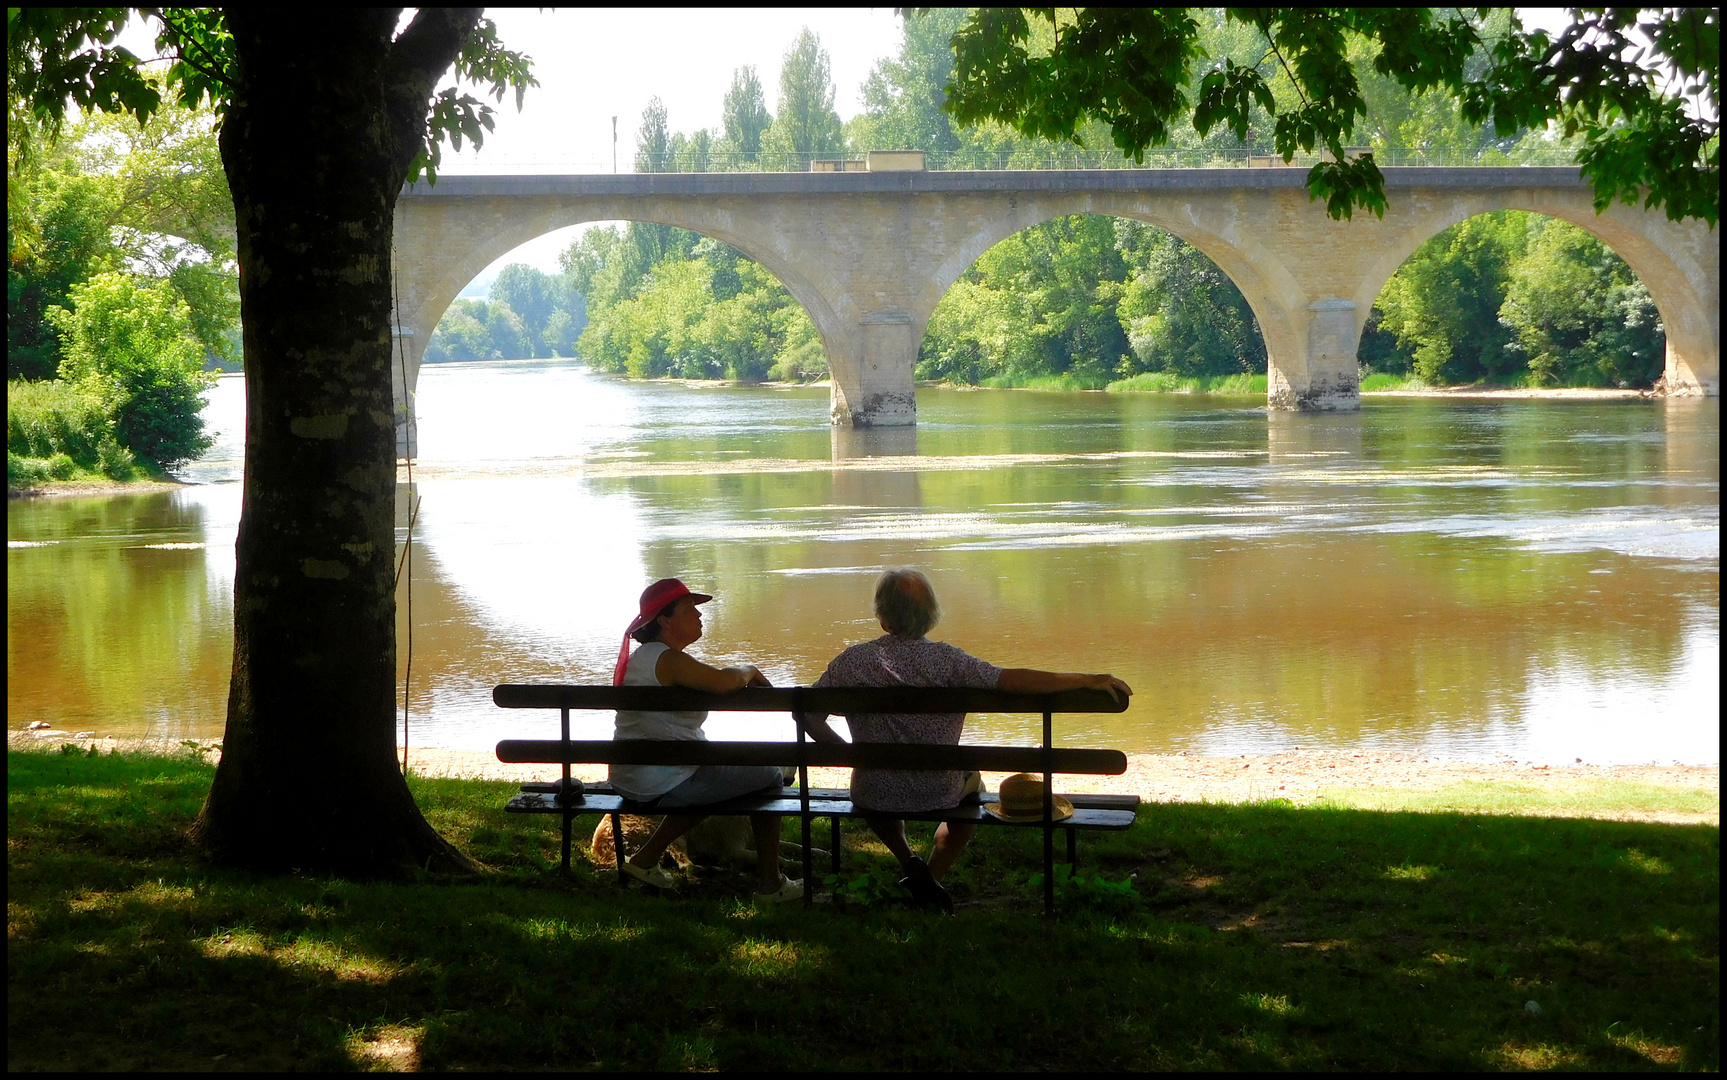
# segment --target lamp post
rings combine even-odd
[[[617,172],[617,117],[615,115],[611,118],[613,131],[613,146],[614,174],[618,173]]]

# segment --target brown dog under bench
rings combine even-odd
[[[981,802],[964,803],[952,809],[895,815],[909,820],[962,822],[1043,830],[1045,913],[1054,913],[1054,832],[1066,831],[1068,863],[1075,863],[1078,830],[1125,830],[1135,823],[1139,801],[1136,796],[1064,794],[1074,808],[1072,816],[1055,821],[1053,780],[1056,774],[1119,775],[1126,771],[1126,755],[1119,751],[1052,747],[1053,714],[1060,712],[1122,712],[1126,706],[1101,690],[1078,690],[1047,694],[1013,694],[995,690],[907,687],[873,688],[749,688],[722,696],[683,688],[508,684],[495,687],[494,702],[502,708],[560,709],[562,738],[555,740],[503,740],[496,747],[500,762],[561,764],[561,781],[526,784],[506,808],[510,813],[559,814],[562,820],[562,870],[568,873],[573,821],[590,812],[611,816],[621,883],[624,879],[621,814],[660,815],[664,811],[623,798],[604,785],[592,785],[570,800],[559,793],[570,789],[571,764],[640,764],[797,766],[797,785],[703,806],[679,807],[679,814],[736,815],[763,812],[797,816],[801,823],[806,906],[812,902],[811,829],[814,818],[829,818],[834,872],[840,870],[840,819],[865,816],[843,789],[810,789],[807,770],[813,766],[1041,773],[1046,794],[1042,820],[1006,821],[985,811]],[[1045,721],[1042,747],[899,744],[814,743],[807,738],[804,717],[811,714],[1039,712]],[[798,734],[798,742],[684,742],[625,740],[578,741],[569,739],[569,713],[574,710],[614,710],[790,712]]]

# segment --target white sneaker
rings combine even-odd
[[[676,881],[668,872],[657,866],[643,869],[627,861],[622,865],[625,875],[653,888],[664,890],[675,887]]]
[[[758,892],[753,895],[753,903],[759,908],[770,908],[778,905],[803,899],[804,895],[804,888],[802,879],[790,879],[782,874],[780,878],[780,886],[776,891],[764,893]]]

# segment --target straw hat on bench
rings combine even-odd
[[[1002,820],[1013,822],[1042,821],[1044,813],[1044,783],[1040,776],[1030,773],[1019,773],[1004,778],[999,785],[999,802],[985,804],[985,810]],[[1072,816],[1074,808],[1067,799],[1057,795],[1053,797],[1053,821],[1060,821]]]

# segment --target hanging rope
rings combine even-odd
[[[399,588],[405,568],[408,582],[406,605],[407,636],[402,723],[402,776],[408,776],[410,697],[413,644],[412,589],[412,568],[411,551],[421,498],[416,492],[404,545],[396,571],[393,588]],[[392,241],[391,266],[394,323],[391,328],[392,338],[396,341],[403,394],[403,405],[406,416],[403,427],[408,440],[403,460],[406,464],[408,489],[412,491],[413,446],[412,412],[407,400],[409,395],[404,335],[400,331],[401,310],[398,281],[395,276],[394,246]]]

